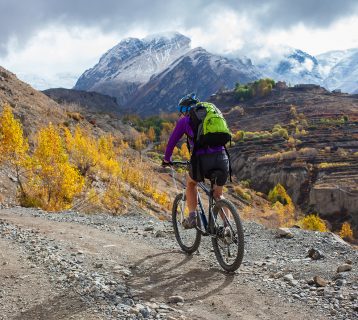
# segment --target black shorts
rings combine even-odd
[[[191,178],[195,181],[199,182],[204,181],[204,178],[209,178],[210,171],[216,170],[220,170],[222,173],[217,177],[216,184],[219,186],[223,186],[226,182],[229,175],[229,160],[226,151],[216,153],[199,155],[194,157],[192,157],[189,168],[189,174]]]

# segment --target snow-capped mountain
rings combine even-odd
[[[178,98],[186,93],[194,91],[203,99],[214,93],[220,88],[224,87],[233,88],[236,82],[244,83],[258,79],[261,75],[257,68],[253,66],[250,59],[243,59],[237,58],[231,59],[212,54],[201,48],[190,49],[191,39],[177,32],[151,35],[143,39],[129,38],[122,41],[103,55],[94,67],[86,71],[78,80],[74,88],[78,90],[94,91],[116,97],[119,104],[143,113],[147,113],[142,106],[150,110],[156,106],[165,111],[176,105]]]
[[[175,60],[190,50],[190,39],[176,32],[169,32],[152,35],[143,39],[131,38],[124,39],[117,45],[111,49],[101,57],[99,62],[92,68],[86,71],[78,80],[74,88],[78,90],[94,91],[117,97],[119,104],[125,104],[139,86],[147,82],[151,76],[160,72],[166,68]]]
[[[273,58],[267,58],[259,62],[258,66],[262,73],[267,77],[272,78],[278,81],[280,80],[292,84],[304,83],[317,84],[321,84],[323,79],[320,73],[319,63],[315,57],[297,49],[290,49],[284,56]]]
[[[191,49],[189,38],[177,32],[155,34],[142,39],[128,38],[123,40],[103,55],[94,67],[84,72],[78,80],[74,88],[78,90],[93,91],[115,97],[120,105],[144,114],[154,112],[155,108],[170,112],[176,104],[178,97],[188,92],[196,91],[201,98],[205,99],[222,87],[233,88],[236,82],[244,83],[252,81],[262,77],[269,77],[278,80],[284,81],[288,84],[317,84],[325,87],[330,90],[340,89],[344,92],[352,93],[358,89],[358,49],[332,52],[316,57],[297,49],[288,49],[280,56],[270,58],[252,63],[250,59],[234,54],[224,57],[210,53],[202,48]]]
[[[180,97],[189,92],[196,92],[200,98],[205,99],[221,88],[233,88],[236,82],[245,83],[258,79],[261,75],[255,66],[253,66],[250,60],[231,59],[212,54],[199,47],[192,50],[182,56],[172,63],[168,68],[154,76],[144,85],[139,88],[128,105],[131,110],[141,114],[151,114],[161,112],[175,112],[178,101]]]
[[[348,49],[350,50],[338,51],[332,51],[316,56],[319,63],[322,75],[325,75],[323,85],[327,88],[331,90],[336,89],[341,89],[342,92],[355,93],[358,89],[358,49]]]
[[[358,89],[358,49],[353,49],[338,51],[332,51],[319,55],[316,57],[297,49],[290,49],[288,53],[275,58],[268,58],[257,63],[260,70],[266,76],[277,80],[281,80],[293,85],[303,83],[317,84],[322,86],[329,90],[340,89],[342,92],[353,93]]]

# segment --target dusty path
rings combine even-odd
[[[304,301],[293,300],[289,303],[275,292],[256,283],[251,276],[251,272],[242,270],[232,275],[228,275],[220,270],[213,257],[203,249],[202,254],[190,256],[184,255],[178,250],[171,234],[162,238],[131,228],[122,233],[103,223],[88,225],[80,221],[70,222],[61,222],[50,220],[45,215],[35,216],[24,209],[0,210],[0,220],[10,230],[16,229],[18,234],[26,232],[26,240],[13,239],[4,231],[0,240],[1,258],[0,293],[0,319],[129,319],[148,317],[160,319],[323,319],[328,317],[312,304],[308,306]],[[22,247],[32,236],[36,236],[36,240],[61,250],[61,256],[74,257],[85,274],[100,272],[107,279],[112,278],[107,285],[123,283],[128,289],[123,298],[130,307],[122,313],[112,312],[111,301],[107,302],[99,292],[100,302],[97,307],[96,299],[86,300],[86,293],[89,289],[79,289],[79,279],[72,287],[67,268],[63,273],[67,275],[65,289],[62,284],[64,276],[50,264],[46,265],[39,263],[46,260],[36,260],[32,262],[28,258],[30,249]],[[167,303],[170,296],[181,296],[185,301],[177,304]],[[139,310],[142,305],[153,311],[150,315]],[[124,230],[122,221],[118,226],[119,230]],[[71,269],[74,274],[79,269]]]

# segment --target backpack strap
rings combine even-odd
[[[191,149],[191,148],[189,140],[189,137],[186,133],[186,144],[190,155]]]
[[[229,163],[229,171],[230,181],[232,184],[232,170],[230,156],[228,151],[225,145],[224,147],[225,151],[228,157]],[[231,139],[230,142],[231,144]]]

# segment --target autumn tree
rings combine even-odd
[[[25,193],[22,182],[22,176],[26,168],[29,164],[29,158],[28,154],[29,146],[27,141],[24,137],[21,123],[15,119],[10,105],[5,104],[1,115],[0,116],[0,164],[2,164],[12,173],[16,175],[17,181],[22,195]]]
[[[190,153],[188,148],[187,143],[183,143],[180,149],[180,155],[183,159],[188,160],[190,159]]]
[[[150,127],[148,130],[147,134],[148,138],[151,142],[154,142],[156,138],[156,136],[155,131],[153,127]]]
[[[83,176],[86,176],[89,170],[95,166],[98,161],[98,151],[97,142],[90,134],[86,133],[78,126],[76,126],[73,136],[68,128],[66,128],[64,133],[65,137],[66,147],[70,156],[71,161],[79,170]]]
[[[59,210],[67,208],[71,206],[74,197],[80,193],[84,184],[84,179],[76,167],[69,162],[69,158],[67,154],[61,137],[57,129],[51,123],[49,126],[40,130],[37,136],[37,144],[34,153],[33,158],[35,165],[31,179],[28,183],[28,187],[31,188],[31,197],[35,197],[39,200],[42,207],[47,210]]]
[[[342,225],[341,229],[339,233],[340,237],[344,239],[350,240],[353,239],[353,232],[351,227],[349,223],[350,222],[344,222]]]
[[[304,217],[304,218],[299,221],[299,224],[303,229],[315,231],[326,232],[327,230],[326,224],[325,223],[318,215],[314,214],[311,214]]]
[[[273,204],[277,202],[277,201],[284,205],[288,205],[292,204],[292,201],[290,197],[287,193],[284,187],[279,183],[271,190],[270,191],[268,195],[268,200],[272,202]]]

